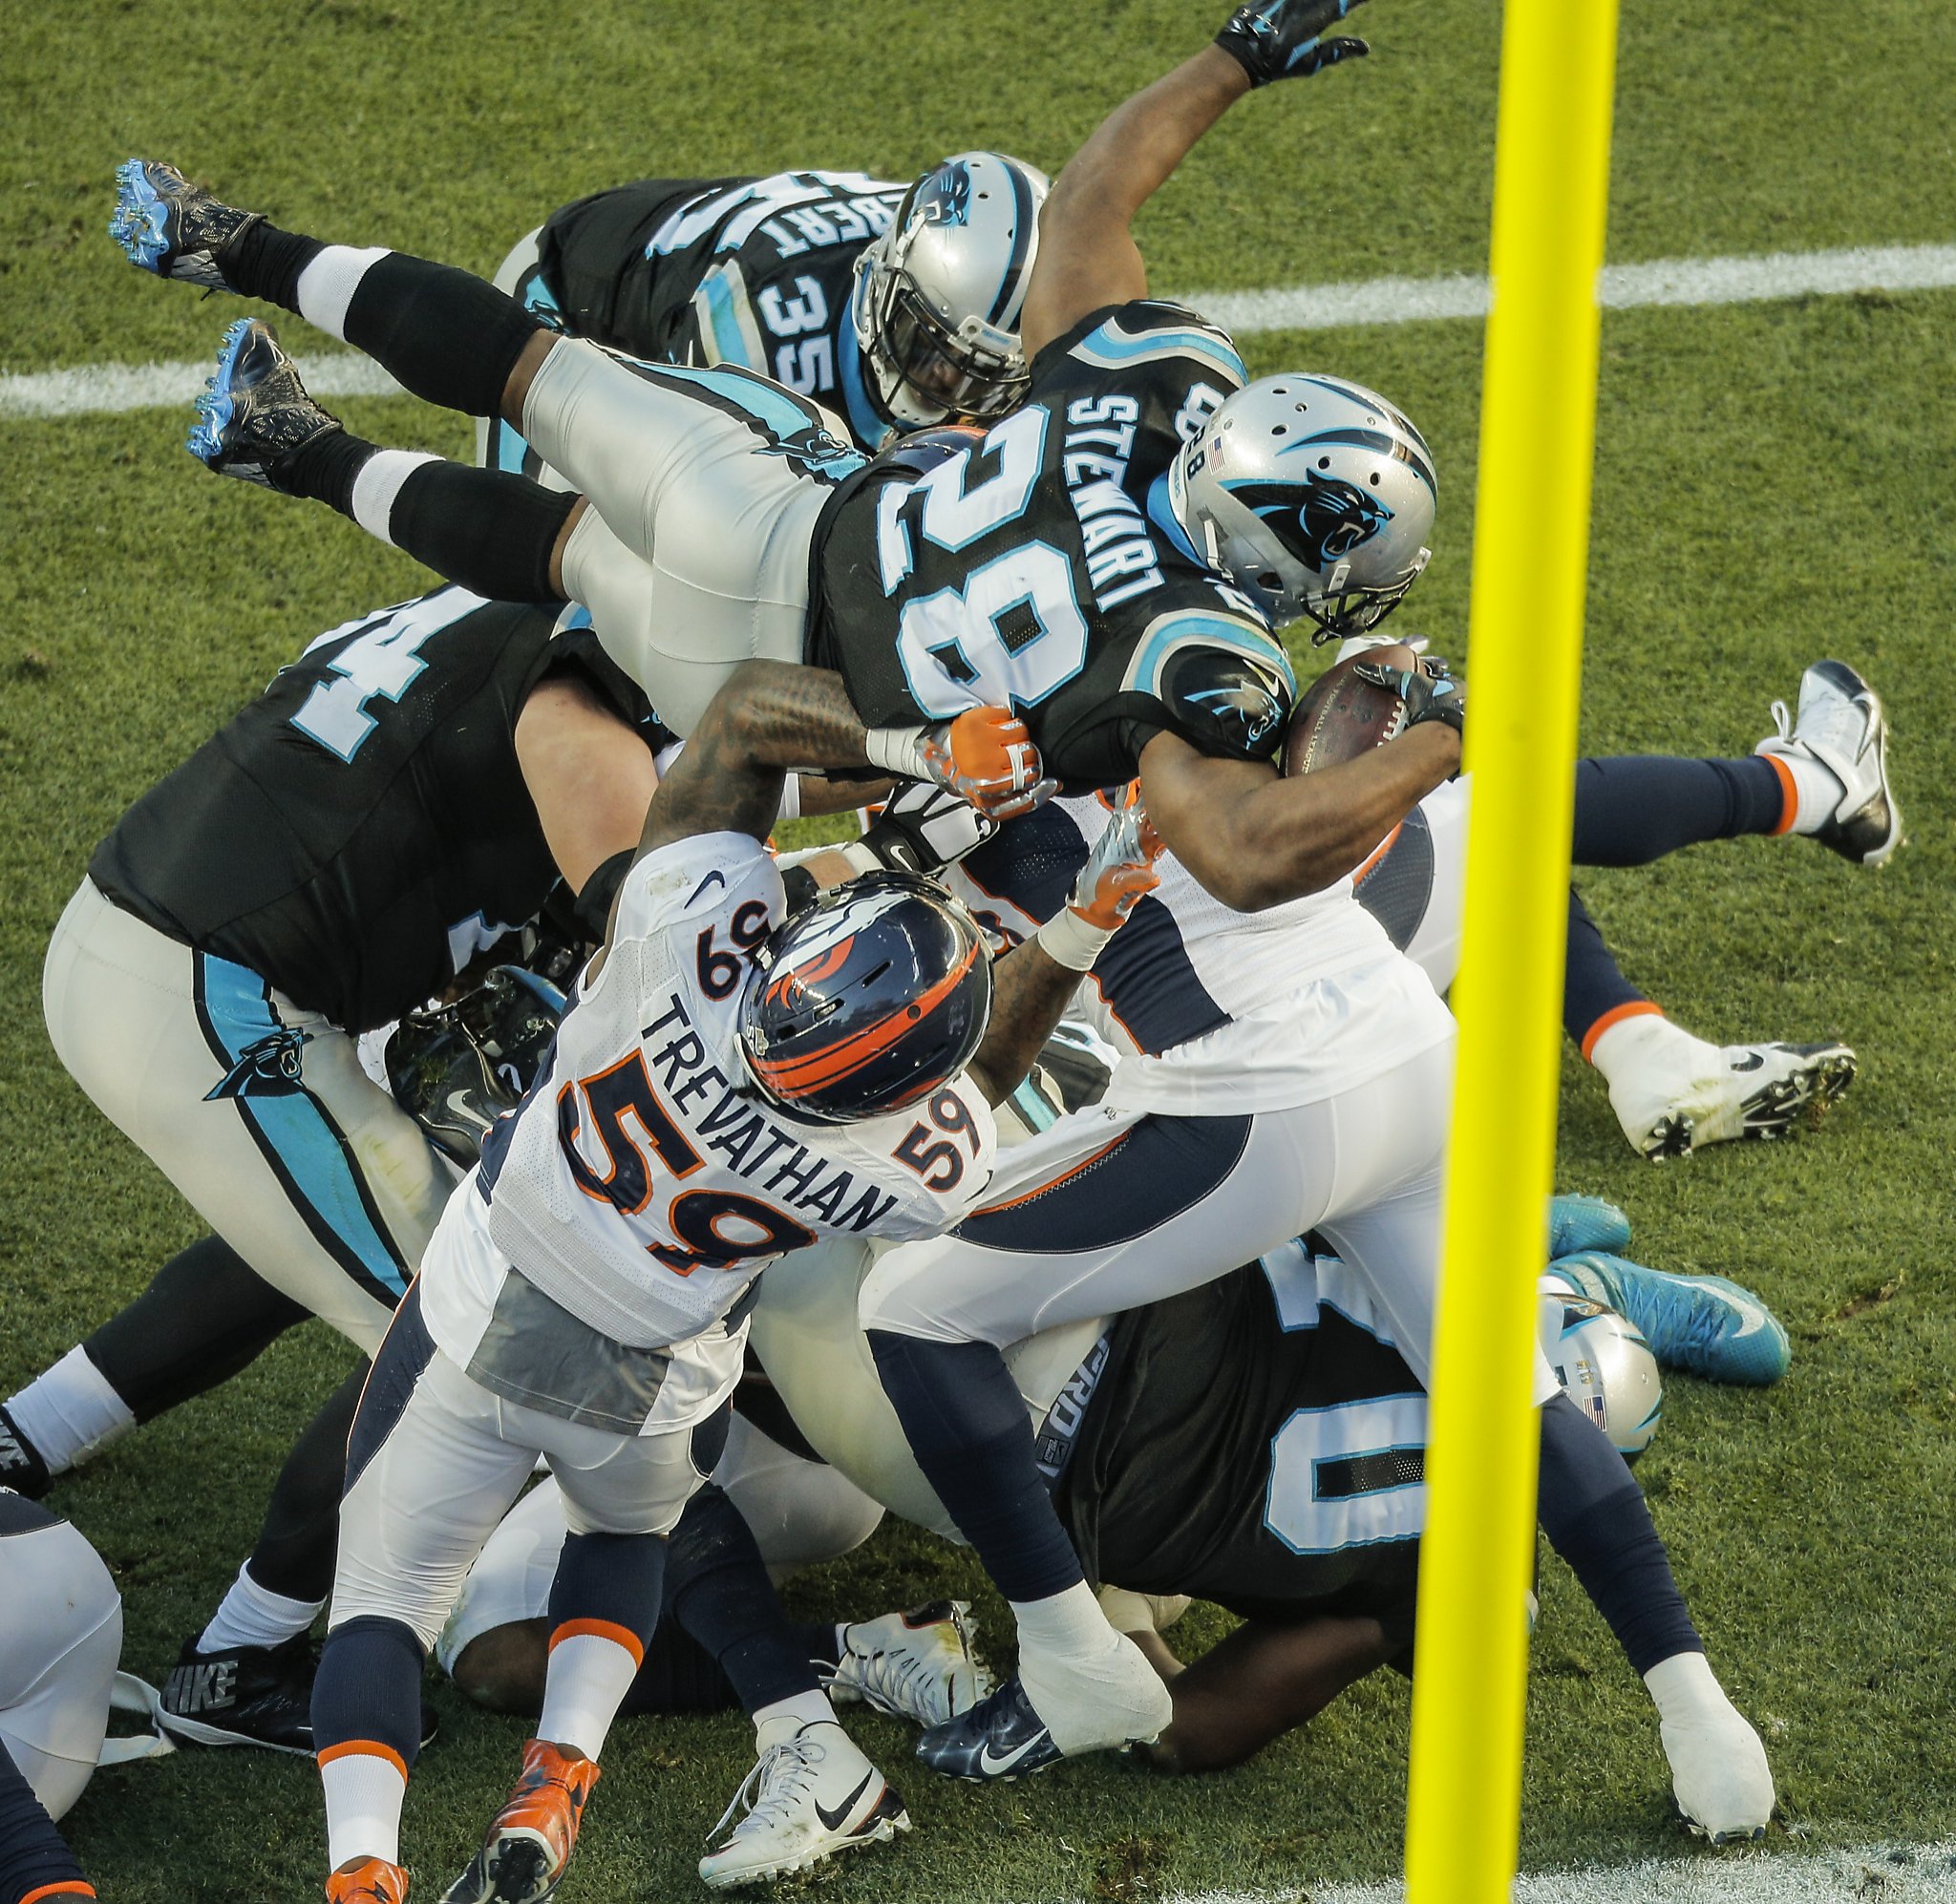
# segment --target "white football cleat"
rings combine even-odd
[[[1858,1060],[1850,1047],[1839,1043],[1713,1046],[1680,1031],[1659,1017],[1632,1019],[1608,1034],[1620,1042],[1608,1055],[1609,1100],[1628,1142],[1646,1159],[1659,1163],[1713,1143],[1742,1139],[1773,1139],[1788,1135],[1802,1113],[1836,1101],[1855,1079]]]
[[[844,1850],[888,1840],[912,1827],[902,1800],[837,1723],[819,1721],[804,1725],[788,1740],[768,1746],[710,1835],[710,1842],[723,1831],[740,1809],[746,1813],[699,1862],[699,1875],[710,1888],[724,1889],[757,1883],[808,1868]]]
[[[929,1728],[971,1708],[990,1692],[994,1681],[975,1648],[976,1622],[969,1618],[968,1602],[945,1600],[840,1628],[841,1654],[832,1677],[824,1672],[824,1690],[838,1703],[861,1699],[878,1710]]]
[[[1797,718],[1790,718],[1784,702],[1772,704],[1778,734],[1761,741],[1754,751],[1763,756],[1803,756],[1824,768],[1841,789],[1839,802],[1824,823],[1812,833],[1821,843],[1858,864],[1881,865],[1902,841],[1902,820],[1888,779],[1885,756],[1888,726],[1882,701],[1857,670],[1835,659],[1810,666],[1801,679]]]

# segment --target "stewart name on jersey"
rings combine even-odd
[[[572,332],[641,358],[698,366],[731,365],[761,373],[844,414],[857,440],[874,449],[889,426],[868,399],[849,309],[856,260],[888,226],[906,186],[854,172],[811,171],[708,180],[649,180],[591,195],[552,212],[539,239],[541,281],[525,297],[531,307]]]
[[[354,1033],[384,1024],[427,1002],[478,951],[535,915],[558,877],[515,751],[515,726],[533,686],[560,663],[585,669],[654,749],[667,740],[641,695],[596,645],[585,612],[487,602],[456,586],[356,619],[320,637],[207,743],[133,805],[93,856],[89,875],[110,899],[173,939],[250,968],[293,1001]]]
[[[739,1054],[739,1004],[752,955],[785,913],[781,879],[767,850],[747,836],[718,832],[676,842],[641,857],[622,886],[609,946],[595,978],[578,985],[546,1067],[519,1110],[500,1122],[485,1144],[471,1204],[506,1262],[572,1315],[619,1343],[646,1348],[692,1337],[725,1315],[767,1262],[825,1237],[926,1238],[954,1225],[975,1202],[990,1174],[997,1137],[990,1109],[965,1077],[923,1107],[845,1126],[800,1122],[764,1099],[749,1080]]]
[[[1187,718],[1173,683],[1190,650],[1221,649],[1295,692],[1284,652],[1252,603],[1199,558],[1167,507],[1167,470],[1177,455],[1245,375],[1228,335],[1180,307],[1146,300],[1095,311],[1038,352],[1027,399],[976,445],[917,480],[875,464],[837,491],[816,530],[809,661],[840,672],[857,709],[871,726],[941,721],[975,705],[1011,705],[1024,715],[1048,769],[1077,793],[1133,778],[1141,746],[1159,730],[1173,730],[1202,750],[1269,758],[1281,740],[1281,710],[1244,715],[1241,733]]]

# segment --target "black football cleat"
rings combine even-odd
[[[51,1477],[44,1459],[30,1440],[18,1428],[5,1407],[0,1406],[0,1486],[30,1499],[38,1499],[45,1495],[51,1484]]]
[[[231,290],[221,270],[218,260],[241,234],[266,217],[225,205],[205,189],[191,183],[175,168],[163,162],[132,159],[117,169],[117,197],[107,230],[134,265],[159,276],[211,289]]]
[[[198,1635],[187,1640],[162,1688],[155,1717],[161,1729],[178,1742],[213,1746],[250,1746],[308,1756],[314,1751],[310,1706],[319,1653],[309,1635],[302,1634],[273,1648],[244,1646],[207,1654],[198,1650]],[[438,1729],[436,1715],[424,1702],[421,1706],[422,1745],[430,1744]]]
[[[226,329],[216,370],[197,402],[197,416],[186,440],[186,449],[214,473],[278,489],[277,468],[300,447],[343,426],[310,398],[271,327],[257,319],[241,319]]]
[[[932,1769],[949,1777],[977,1782],[1012,1782],[1055,1763],[1063,1756],[1044,1723],[1037,1716],[1018,1678],[1013,1678],[973,1707],[925,1731],[917,1747],[917,1757]]]

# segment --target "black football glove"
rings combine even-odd
[[[1371,661],[1361,662],[1353,668],[1353,676],[1398,697],[1406,709],[1405,731],[1425,721],[1438,721],[1448,726],[1464,738],[1464,691],[1462,682],[1452,676],[1435,679],[1421,667],[1402,669]]]
[[[861,842],[886,868],[935,876],[996,834],[999,823],[949,792],[925,783],[904,786],[890,798]]]
[[[1345,17],[1365,0],[1258,0],[1258,4],[1240,6],[1214,42],[1244,68],[1253,89],[1287,78],[1307,77],[1344,60],[1365,56],[1371,51],[1365,39],[1353,37],[1320,38],[1324,28]]]

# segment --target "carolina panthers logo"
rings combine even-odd
[[[246,1047],[224,1078],[204,1096],[206,1102],[230,1098],[293,1095],[303,1090],[301,1050],[312,1034],[281,1027]]]
[[[1193,691],[1186,698],[1203,709],[1212,718],[1241,735],[1242,751],[1255,754],[1282,720],[1282,709],[1271,695],[1259,685],[1246,680],[1230,686]]]
[[[912,209],[912,217],[927,224],[946,226],[964,226],[968,222],[971,192],[971,178],[967,167],[960,163],[940,167],[920,182]]]
[[[1308,566],[1319,571],[1345,558],[1378,533],[1393,515],[1379,499],[1345,479],[1305,470],[1301,506],[1297,483],[1226,483],[1228,491],[1271,526],[1283,541]]]
[[[838,479],[851,473],[865,460],[860,453],[823,427],[810,424],[792,435],[768,446],[764,453],[783,456],[808,473]]]

